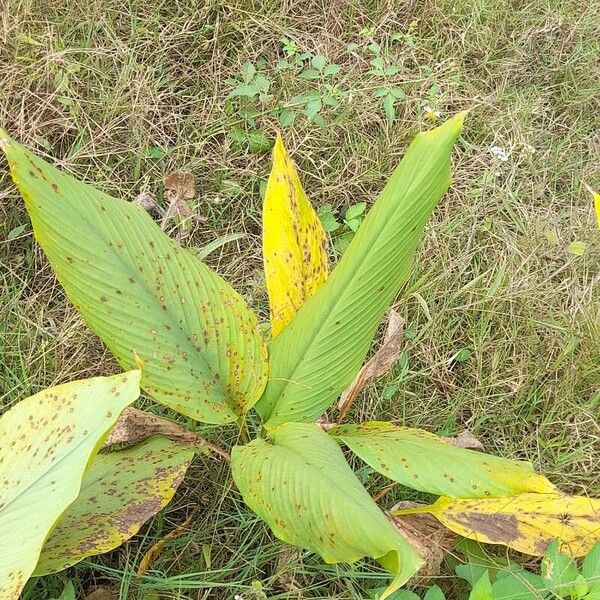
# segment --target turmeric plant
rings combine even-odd
[[[158,402],[200,422],[218,424],[236,422],[245,433],[248,412],[255,409],[264,424],[260,437],[231,449],[231,468],[234,481],[248,506],[265,521],[280,540],[318,553],[327,563],[351,562],[367,556],[379,562],[393,577],[379,598],[387,598],[419,570],[425,559],[423,549],[398,526],[406,514],[431,513],[442,525],[463,536],[541,556],[552,539],[560,537],[562,550],[574,556],[585,554],[600,535],[600,500],[567,496],[527,464],[454,447],[431,433],[387,423],[340,424],[327,431],[316,423],[352,381],[366,358],[379,323],[407,279],[426,222],[451,183],[451,151],[462,129],[464,113],[439,126],[416,137],[336,266],[330,270],[326,236],[279,136],[276,141],[263,210],[263,245],[266,285],[270,300],[271,340],[264,341],[255,316],[234,288],[192,254],[165,235],[141,207],[106,195],[62,172],[1,133],[0,142],[32,222],[35,236],[72,303],[126,371],[142,366],[140,387]],[[175,488],[191,459],[192,447],[150,437],[122,453],[100,455],[86,473],[96,481],[107,481],[121,493],[107,510],[84,483],[79,494],[45,542],[35,574],[57,571],[87,556],[111,550],[138,530],[139,521],[128,528],[114,527],[119,505],[136,502],[127,491],[135,481],[160,487],[165,483],[143,471],[143,456],[167,456]],[[434,505],[399,509],[387,516],[362,485],[345,460],[342,445],[392,481],[441,497]],[[7,587],[6,569],[0,571],[8,598],[15,599],[33,567],[23,572],[19,586]],[[99,541],[81,553],[83,535]],[[164,495],[154,505],[154,513],[170,499]],[[1,537],[0,555],[5,555],[5,537]],[[3,444],[0,458],[9,451]],[[141,517],[152,514],[140,508]]]

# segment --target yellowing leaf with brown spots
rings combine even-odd
[[[457,447],[424,430],[403,427],[385,422],[369,422],[358,425],[340,425],[329,431],[330,435],[341,441],[370,466],[385,476],[410,488],[433,494],[462,498],[477,498],[511,496],[524,492],[555,492],[556,488],[548,479],[535,473],[530,463],[512,460]]]
[[[88,325],[110,349],[125,369],[135,368],[138,356],[144,364],[141,387],[160,402],[198,421],[220,424],[236,421],[257,401],[265,386],[267,369],[265,345],[255,317],[242,298],[231,286],[194,256],[167,236],[141,206],[111,197],[60,171],[0,132],[0,148],[6,153],[13,178],[19,189],[32,222],[35,236],[67,294]]]
[[[571,496],[559,493],[549,494],[525,493],[516,496],[493,499],[453,499],[445,497],[440,498],[432,505],[424,508],[401,510],[394,513],[399,515],[423,512],[429,512],[455,533],[482,543],[501,544],[530,555],[542,556],[546,548],[557,537],[561,544],[561,552],[576,556],[585,556],[600,538],[600,500],[581,496]]]
[[[137,533],[143,524],[169,503],[183,478],[194,454],[193,450],[177,444],[161,436],[154,436],[136,446],[119,451],[98,454],[84,477],[79,495],[60,519],[44,545],[34,575],[39,576],[62,570],[73,565],[87,557],[110,551]]]
[[[247,505],[267,523],[278,538],[286,542],[318,553],[327,563],[352,562],[366,556],[373,558],[393,574],[394,578],[380,599],[387,597],[409,579],[423,563],[415,549],[396,529],[370,497],[348,465],[341,450],[334,440],[314,424],[287,423],[273,429],[269,441],[257,439],[247,445],[233,447],[231,465],[233,477]]]
[[[440,126],[418,135],[409,147],[330,276],[314,295],[303,304],[294,318],[269,345],[269,380],[256,408],[269,429],[286,422],[315,422],[352,381],[363,364],[381,319],[410,275],[413,259],[426,224],[433,210],[448,188],[451,180],[450,157],[455,142],[460,133],[465,113],[460,113]]]
[[[101,377],[72,382],[45,390],[16,404],[0,418],[0,599],[5,600],[17,600],[23,587],[33,571],[48,533],[62,513],[78,496],[84,471],[90,460],[99,448],[108,430],[114,425],[123,409],[139,396],[140,371],[131,372],[111,377]]]
[[[266,282],[269,296],[272,336],[276,336],[288,324],[305,301],[316,293],[328,277],[328,267],[326,235],[321,223],[304,191],[293,163],[286,151],[281,138],[278,133],[273,152],[273,163],[265,194],[263,210],[263,251]]]

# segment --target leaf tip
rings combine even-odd
[[[5,152],[9,149],[10,143],[10,139],[7,134],[4,130],[0,128],[0,149],[4,151]]]

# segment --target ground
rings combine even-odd
[[[600,356],[597,283],[600,248],[588,186],[600,188],[600,80],[597,5],[579,0],[535,0],[309,1],[86,0],[2,0],[0,15],[0,125],[66,169],[107,192],[130,200],[149,192],[163,202],[163,177],[175,168],[193,172],[198,190],[192,207],[203,219],[170,230],[189,246],[200,247],[227,234],[244,234],[216,249],[207,259],[266,318],[267,302],[260,255],[260,205],[270,161],[268,148],[279,126],[311,200],[320,209],[329,204],[340,221],[349,205],[372,203],[414,134],[460,110],[471,109],[454,158],[454,184],[429,224],[410,279],[396,305],[407,325],[404,354],[392,374],[370,386],[352,413],[353,419],[391,419],[446,435],[468,427],[492,453],[527,459],[568,492],[600,494],[598,427],[600,408]],[[122,598],[151,598],[150,588],[171,599],[265,597],[248,586],[259,580],[270,598],[296,597],[284,585],[291,574],[306,598],[360,598],[382,575],[361,565],[330,567],[306,553],[281,554],[283,548],[238,498],[225,463],[206,458],[197,462],[174,503],[120,550],[29,586],[24,598],[44,600],[57,594],[68,575],[82,591],[97,583],[116,585]],[[114,372],[116,364],[69,305],[34,240],[26,214],[2,162],[0,183],[0,402],[4,407],[49,385],[88,375]],[[190,531],[171,544],[145,579],[133,577],[142,553],[194,509]],[[228,447],[235,431],[203,428],[206,435]],[[364,468],[359,472],[375,495],[386,483]],[[384,506],[403,496],[397,491],[385,497]]]

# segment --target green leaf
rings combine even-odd
[[[391,125],[395,117],[395,110],[394,106],[396,100],[394,95],[390,93],[384,97],[383,101],[384,109],[386,116],[388,124]]]
[[[458,577],[465,580],[473,587],[482,576],[487,571],[486,567],[476,564],[470,561],[465,564],[460,564],[456,565],[455,570]]]
[[[514,571],[510,571],[500,572],[497,579],[492,585],[492,598],[495,600],[542,600],[550,595],[546,585],[540,576],[534,574],[520,568]]]
[[[342,425],[331,429],[330,435],[346,444],[354,453],[379,473],[410,488],[437,495],[461,498],[479,498],[512,496],[525,492],[551,493],[557,489],[544,477],[535,473],[530,463],[510,460],[466,449],[459,448],[424,430],[403,427],[384,422],[369,422],[358,425]]]
[[[59,597],[53,600],[76,600],[75,590],[72,582],[68,581],[63,591]]]
[[[422,600],[445,600],[445,595],[439,586],[433,584],[428,590],[424,596]]]
[[[469,600],[492,600],[492,588],[489,576],[489,574],[486,569],[481,577],[476,583],[473,588],[469,596]]]
[[[337,64],[331,64],[324,68],[323,75],[328,76],[336,74],[341,70],[341,66]]]
[[[242,84],[235,87],[227,96],[227,98],[244,97],[252,97],[256,96],[259,92],[259,90],[253,82],[252,84]]]
[[[5,600],[17,600],[26,582],[33,572],[46,537],[63,512],[77,497],[85,469],[123,409],[139,396],[140,371],[131,372],[110,377],[100,377],[63,384],[43,391],[16,404],[0,417],[0,482],[0,599]]]
[[[270,427],[288,421],[315,421],[351,382],[363,363],[381,318],[409,275],[414,254],[429,216],[450,184],[450,156],[453,145],[461,130],[464,114],[460,114],[434,130],[420,134],[412,143],[329,279],[317,293],[301,307],[295,318],[270,345],[270,373],[269,382],[257,408]]]
[[[463,348],[458,351],[454,357],[454,360],[459,363],[465,362],[470,359],[472,355],[471,351],[467,348]]]
[[[290,126],[294,123],[296,116],[296,112],[292,109],[285,108],[281,111],[279,115],[279,121],[280,125],[284,128]]]
[[[263,131],[255,130],[248,132],[247,137],[248,145],[250,152],[255,153],[263,153],[269,151],[271,147],[271,142],[267,135]]]
[[[259,438],[245,446],[237,446],[233,449],[231,467],[234,480],[248,506],[268,524],[278,538],[288,543],[317,552],[327,563],[353,562],[365,556],[372,557],[395,576],[382,598],[399,588],[422,565],[422,560],[379,509],[348,466],[340,449],[334,441],[316,425],[287,423],[273,430],[269,442]]]
[[[27,226],[26,224],[22,224],[10,230],[7,235],[6,240],[10,241],[20,236],[25,230]]]
[[[320,76],[320,72],[314,69],[307,69],[300,73],[299,77],[303,79],[310,80],[314,80],[319,78]]]
[[[317,99],[311,100],[307,103],[305,111],[306,116],[309,121],[314,120],[322,108],[322,104],[321,99]]]
[[[342,225],[336,220],[331,204],[325,204],[320,207],[317,212],[319,218],[323,227],[326,232],[333,232],[337,230]]]
[[[363,215],[365,211],[367,206],[367,202],[360,202],[352,205],[346,210],[345,217],[346,220],[350,220],[354,219]]]
[[[246,61],[242,66],[240,70],[241,75],[243,80],[245,84],[249,84],[253,78],[256,73],[256,69],[254,65],[250,61]]]
[[[315,55],[312,59],[311,61],[312,65],[315,69],[322,70],[325,66],[327,63],[327,59],[325,56],[321,55]]]
[[[148,149],[147,154],[150,158],[155,159],[160,159],[164,157],[166,153],[166,151],[161,148],[157,146],[153,146]],[[1,131],[0,129],[0,133],[1,135]]]
[[[597,579],[600,584],[600,540],[594,544],[594,545],[583,561],[581,571],[584,577],[589,580],[592,579]]]
[[[110,551],[137,533],[142,525],[170,502],[184,476],[194,454],[192,449],[179,445],[161,436],[154,436],[135,446],[124,450],[98,454],[83,479],[79,495],[62,516],[44,544],[34,575],[40,576],[66,569],[87,557]]]
[[[359,218],[354,218],[356,219],[346,220],[346,224],[353,232],[357,231],[361,223],[361,219]]]
[[[559,544],[555,539],[547,548],[542,560],[541,569],[542,577],[549,588],[560,596],[566,594],[573,585],[579,574],[577,567],[572,558],[559,552]]]
[[[142,207],[111,197],[63,173],[0,133],[0,146],[6,153],[13,176],[25,201],[37,239],[70,299],[93,331],[102,339],[125,369],[135,368],[139,356],[144,365],[142,387],[158,401],[196,420],[212,423],[234,422],[252,406],[262,392],[266,377],[265,348],[254,316],[241,298],[224,280],[164,234]]]
[[[269,80],[263,75],[257,75],[254,79],[254,84],[260,93],[265,94],[269,91],[271,85]]]

